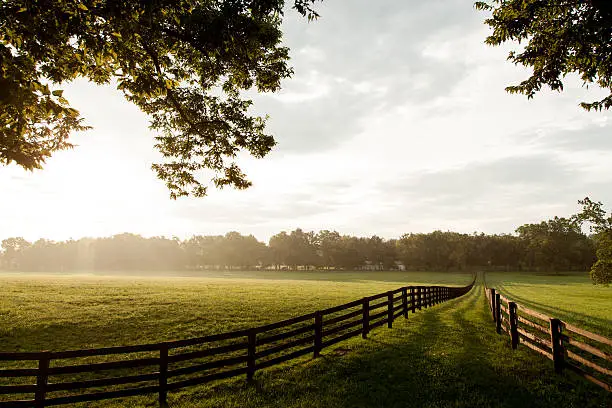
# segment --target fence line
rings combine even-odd
[[[33,399],[0,400],[0,408],[17,407],[40,407],[157,393],[160,406],[167,406],[167,392],[220,379],[244,375],[249,382],[257,371],[311,353],[315,359],[322,350],[351,337],[362,336],[365,340],[372,329],[385,325],[391,329],[395,319],[402,316],[408,319],[408,314],[467,294],[475,284],[473,280],[470,285],[462,287],[428,286],[407,286],[282,321],[248,329],[188,339],[149,344],[51,352],[0,352],[0,361],[13,361],[21,367],[0,369],[0,378],[31,378],[37,382],[12,385],[0,385],[0,395],[34,395]],[[117,357],[116,361],[79,363],[79,359],[113,355]],[[86,374],[97,374],[114,371],[117,375],[98,378],[81,378]],[[72,381],[61,381],[61,377],[67,374],[77,375]],[[101,387],[124,385],[130,387],[110,390]],[[37,367],[21,368],[28,362]]]
[[[567,368],[608,391],[612,391],[612,371],[609,367],[612,360],[612,353],[602,348],[612,346],[612,340],[600,335],[577,327],[559,319],[526,307],[501,294],[493,288],[488,288],[485,283],[484,290],[496,329],[498,334],[506,333],[510,336],[512,349],[516,349],[520,343],[553,361],[553,368],[556,373],[560,373]]]

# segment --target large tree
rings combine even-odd
[[[517,42],[523,46],[520,51],[511,51],[507,60],[532,69],[532,75],[517,85],[506,87],[507,92],[525,94],[529,99],[545,85],[556,91],[563,91],[563,78],[570,73],[578,73],[585,85],[594,84],[611,92],[601,100],[581,103],[582,107],[588,110],[608,109],[612,106],[612,1],[608,0],[489,0],[474,3],[478,9],[491,11],[493,15],[485,21],[494,31],[486,39],[487,44],[496,46],[509,41]]]
[[[68,138],[73,132],[87,129],[84,120],[62,95],[61,85],[80,77],[98,84],[115,84],[129,100],[151,117],[151,128],[158,133],[156,146],[165,160],[153,166],[159,178],[165,181],[173,198],[187,195],[202,196],[206,194],[206,177],[211,177],[216,187],[231,186],[245,189],[250,183],[233,159],[242,150],[258,158],[266,155],[275,144],[274,138],[265,132],[265,119],[248,114],[251,101],[240,93],[253,87],[261,92],[278,91],[282,79],[291,76],[292,70],[288,65],[288,48],[281,46],[284,0],[8,0],[0,2],[0,164],[15,163],[29,170],[40,168],[55,151],[73,147]],[[293,8],[310,19],[318,17],[312,6],[316,0],[293,0]]]

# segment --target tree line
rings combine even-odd
[[[305,231],[299,228],[289,232],[284,231],[272,236],[267,244],[258,240],[254,236],[231,232],[224,235],[210,236],[197,235],[187,239],[159,237],[146,238],[139,235],[126,233],[103,238],[86,238],[56,242],[44,239],[31,242],[19,237],[6,239],[1,242],[0,268],[5,270],[28,271],[59,271],[63,272],[86,271],[153,270],[262,269],[405,270],[444,271],[482,269],[490,270],[565,271],[591,269],[591,275],[595,283],[609,283],[612,279],[612,214],[608,218],[600,203],[586,199],[578,202],[584,206],[581,212],[568,218],[558,217],[538,223],[521,225],[513,234],[469,234],[446,231],[404,234],[399,239],[384,239],[378,236],[362,237],[343,235],[336,231]],[[581,229],[586,222],[591,228],[591,234],[587,236]]]
[[[359,269],[382,270],[403,269],[426,270],[467,270],[477,268],[505,270],[543,270],[547,271],[586,270],[595,262],[595,245],[592,238],[584,234],[566,218],[557,218],[538,224],[527,224],[519,227],[514,235],[465,234],[454,232],[409,233],[397,239],[384,239],[377,236],[361,237],[342,235],[335,231],[306,232],[301,229],[275,234],[266,245],[251,235],[230,232],[222,236],[196,236],[183,240],[175,238],[155,237],[149,238],[127,233],[104,238],[86,238],[56,242],[44,239],[31,243],[22,238],[10,238],[2,241],[1,261],[3,269],[27,271],[176,270],[223,269],[253,269],[264,268],[297,270],[309,268],[351,270]]]

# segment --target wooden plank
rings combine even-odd
[[[528,326],[536,329],[544,333],[549,334],[549,328],[538,324],[527,319],[521,316],[517,316],[519,322],[520,322]]]
[[[361,332],[360,330],[356,330],[349,332],[335,338],[328,340],[323,343],[323,347],[327,347],[334,344],[352,337],[358,336]]]
[[[0,408],[30,408],[35,405],[34,404],[35,400],[14,400],[10,401],[0,401]]]
[[[387,320],[388,324],[388,328],[392,328],[393,320],[393,293],[389,291],[388,296],[388,315]]]
[[[524,340],[520,343],[541,354],[551,360],[553,360],[552,354],[546,351],[541,349],[535,345],[529,342],[529,341]]]
[[[46,404],[45,403],[47,389],[49,370],[50,360],[46,355],[39,360],[37,380],[36,384],[35,399],[35,408],[44,408]]]
[[[370,296],[367,298],[371,301],[379,299],[386,297],[387,297],[387,292],[384,292],[376,295]]]
[[[24,360],[28,360],[33,361],[40,360],[41,357],[45,356],[45,353],[41,352],[0,352],[0,361],[9,361]]]
[[[569,350],[566,350],[567,356],[575,361],[579,362],[584,365],[589,367],[603,374],[610,376],[612,376],[612,370],[610,370],[600,366],[599,365],[580,356],[576,354]]]
[[[404,305],[403,304],[399,304],[399,305],[394,306],[392,310],[394,311],[392,312],[395,312],[399,310],[403,310],[404,309]]]
[[[26,368],[19,368],[15,369],[6,369],[0,370],[0,378],[11,377],[33,377],[37,376],[38,372],[38,369]]]
[[[612,392],[612,386],[592,376],[576,366],[567,362],[565,364],[565,368],[567,368],[588,380],[601,387],[609,392]]]
[[[191,374],[215,368],[219,368],[239,364],[245,362],[248,360],[247,356],[239,356],[237,357],[232,357],[201,364],[193,365],[172,370],[168,370],[167,376],[170,378],[178,376],[183,375]]]
[[[315,317],[314,340],[314,350],[313,357],[315,358],[319,357],[320,353],[322,349],[323,327],[323,315],[319,312],[317,312]]]
[[[284,332],[266,337],[261,338],[257,337],[257,345],[263,345],[281,340],[282,340],[297,336],[297,335],[309,332],[314,331],[315,327],[315,324],[311,324],[306,326],[305,326],[285,332]]]
[[[177,362],[210,356],[221,354],[234,351],[242,350],[246,350],[248,347],[248,342],[242,342],[238,343],[229,345],[216,347],[203,350],[172,355],[168,356],[168,362],[171,363]]]
[[[207,375],[197,377],[168,384],[168,390],[174,390],[190,386],[197,385],[209,382],[215,380],[223,379],[238,376],[247,373],[247,367],[235,369]]]
[[[315,312],[304,315],[265,325],[253,328],[253,330],[257,333],[262,333],[268,331],[274,330],[279,328],[292,325],[303,322],[307,320],[311,320],[315,318]],[[321,311],[322,314],[325,311]]]
[[[354,320],[327,330],[323,331],[323,337],[324,337],[340,332],[359,325],[362,325],[362,319],[358,319],[360,320]]]
[[[314,351],[314,346],[310,346],[310,347],[298,350],[288,354],[271,359],[257,364],[256,367],[260,369],[268,367],[279,364],[286,361],[308,354]],[[324,341],[323,348],[327,345]]]
[[[517,304],[519,308],[519,312],[522,312],[528,315],[544,320],[548,322],[551,318],[550,316],[544,314]]]
[[[69,366],[60,366],[49,368],[48,372],[50,375],[79,373],[86,372],[94,372],[106,370],[125,368],[130,368],[157,365],[159,364],[159,358],[145,358],[141,359],[137,359],[111,362],[75,365]]]
[[[532,341],[549,348],[552,348],[552,344],[550,340],[545,339],[538,337],[534,334],[526,331],[518,327],[517,331],[520,335],[527,338]]]
[[[157,343],[155,344],[149,344],[125,346],[108,347],[91,349],[85,349],[71,350],[52,352],[49,353],[51,359],[61,359],[85,357],[105,355],[131,353],[154,351],[158,351],[162,343]]]
[[[256,358],[261,358],[270,355],[292,348],[305,344],[312,343],[316,337],[313,335],[308,337],[307,337],[273,347],[268,348],[263,350],[256,353]]]
[[[370,305],[370,311],[375,310],[379,308],[386,307],[388,307],[388,301],[383,301],[385,302],[378,303],[374,305]]]
[[[387,323],[387,318],[380,320],[374,323],[371,323],[370,326],[371,329],[382,326]]]
[[[383,316],[387,316],[387,310],[380,312],[376,314],[370,316],[369,319],[370,321],[374,320]]]
[[[362,315],[363,311],[359,309],[333,318],[332,319],[324,320],[323,325],[326,326],[354,317]]]
[[[362,301],[362,339],[366,339],[369,332],[369,299],[367,298],[363,298]]]
[[[169,350],[166,344],[162,344],[160,348],[159,357],[160,364],[159,362],[158,385],[158,401],[161,407],[167,406],[167,392],[168,394],[167,383],[168,378],[167,374],[169,362],[168,359]]]
[[[26,385],[0,385],[0,394],[8,394],[29,393],[34,393],[36,390],[36,385],[30,384]]]
[[[257,338],[257,332],[252,329],[249,331],[248,338],[247,363],[247,372],[246,370],[247,377],[247,381],[250,382],[253,380],[256,369],[256,360]]]
[[[575,339],[565,336],[564,339],[564,344],[568,344],[590,353],[596,356],[608,361],[612,361],[612,355],[598,349],[597,348],[579,341]]]
[[[181,340],[170,341],[166,343],[170,349],[195,345],[218,341],[233,339],[235,338],[248,336],[250,330],[241,330],[217,334],[194,338]]]
[[[401,316],[405,316],[404,313],[404,311],[402,310],[397,312],[396,312],[394,316],[394,318],[397,318]]]
[[[159,373],[151,373],[147,374],[144,374],[129,376],[116,377],[110,378],[89,380],[57,383],[49,383],[46,390],[50,392],[55,391],[59,391],[90,388],[97,387],[143,382],[150,381],[157,381],[159,378]]]
[[[322,310],[320,311],[324,315],[334,313],[340,311],[353,307],[360,306],[362,302],[362,298],[358,300],[352,301],[344,304],[332,307]]]
[[[563,327],[568,330],[593,340],[603,343],[607,345],[612,346],[612,340],[605,337],[588,331],[577,327],[562,321]]]
[[[149,386],[147,387],[131,388],[122,390],[93,393],[52,398],[45,400],[45,406],[61,405],[80,402],[100,400],[147,394],[153,393],[157,393],[158,389],[158,386]]]

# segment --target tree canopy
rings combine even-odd
[[[207,189],[205,178],[210,176],[217,187],[230,186],[242,189],[251,184],[233,159],[242,150],[257,158],[265,156],[275,144],[274,138],[265,132],[265,119],[248,113],[252,101],[241,95],[242,91],[254,88],[261,92],[278,91],[282,80],[292,75],[292,69],[288,65],[288,48],[281,46],[284,0],[55,0],[8,0],[0,3],[0,164],[14,163],[30,170],[40,168],[54,152],[72,147],[68,137],[74,132],[88,128],[77,110],[71,106],[57,86],[81,77],[98,84],[114,84],[128,99],[151,117],[151,128],[158,133],[156,146],[165,160],[152,166],[159,178],[165,181],[173,198],[187,195],[204,196]],[[316,0],[293,0],[293,8],[310,20],[318,17],[313,5]]]
[[[608,0],[591,0],[587,1],[565,0],[492,0],[475,2],[476,9],[492,11],[492,16],[484,21],[494,30],[485,42],[490,45],[496,46],[509,41],[526,44],[520,52],[514,51],[509,52],[508,61],[533,69],[532,75],[517,85],[509,86],[505,89],[511,93],[520,93],[532,98],[545,84],[555,91],[563,91],[563,78],[570,73],[578,73],[584,84],[596,84],[600,87],[611,91],[609,95],[598,101],[582,102],[581,106],[588,110],[609,109],[612,105],[612,2]]]

